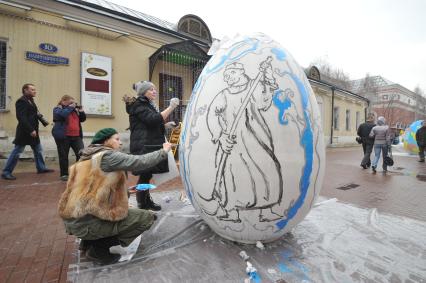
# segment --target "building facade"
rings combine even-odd
[[[369,110],[379,116],[385,117],[389,125],[397,128],[404,129],[412,123],[413,121],[426,119],[426,97],[409,90],[401,85],[388,80],[380,76],[373,76],[357,80],[351,81],[351,90],[364,97],[368,98],[371,102]]]
[[[365,121],[369,103],[368,99],[345,89],[337,85],[321,75],[319,70],[314,65],[305,71],[316,96],[318,105],[322,119],[322,125],[324,133],[325,144],[329,146],[343,146],[356,144],[355,139],[357,135],[358,126]]]
[[[180,97],[181,104],[172,119],[177,121],[181,120],[194,83],[209,58],[207,52],[212,42],[211,34],[206,24],[195,15],[184,15],[177,24],[173,24],[133,10],[104,1],[54,0],[28,0],[24,1],[0,1],[0,152],[4,157],[13,147],[13,141],[17,122],[14,104],[21,95],[21,86],[26,83],[32,83],[36,86],[38,94],[35,100],[45,118],[52,122],[52,110],[64,94],[72,95],[82,105],[89,116],[83,127],[86,144],[97,130],[104,127],[113,127],[123,134],[124,142],[128,136],[128,118],[122,99],[123,95],[135,95],[131,85],[137,81],[150,79],[156,84],[160,94],[157,102],[160,107],[167,106],[169,98]],[[52,124],[39,130],[46,155],[56,155],[56,147],[51,135]]]
[[[171,118],[177,122],[182,120],[194,84],[209,58],[207,54],[213,39],[208,27],[204,21],[195,15],[185,15],[175,24],[102,0],[9,0],[0,2],[0,155],[6,157],[12,149],[17,121],[14,104],[21,95],[21,86],[26,83],[34,83],[38,93],[35,100],[45,118],[52,122],[52,110],[64,94],[71,95],[85,108],[88,118],[82,125],[86,145],[99,128],[114,127],[120,132],[126,150],[128,143],[128,118],[122,98],[125,94],[133,96],[132,84],[141,80],[152,80],[159,90],[158,106],[162,109],[167,106],[171,97],[180,97],[181,103]],[[308,75],[320,108],[326,145],[337,145],[354,144],[357,126],[364,121],[368,100],[322,79],[317,68],[311,68]],[[46,156],[56,157],[56,147],[51,134],[52,124],[39,130]],[[32,155],[27,151],[23,157]]]

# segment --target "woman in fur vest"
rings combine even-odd
[[[150,228],[155,218],[154,213],[147,210],[129,208],[127,191],[125,187],[126,175],[125,171],[140,170],[154,166],[160,162],[167,159],[167,154],[171,148],[171,144],[165,142],[162,149],[143,155],[129,155],[118,151],[121,145],[120,139],[116,130],[111,128],[105,128],[96,133],[90,145],[82,151],[80,160],[70,168],[70,173],[66,189],[59,202],[59,213],[64,222],[67,233],[74,235],[82,240],[81,249],[86,252],[87,258],[101,264],[111,264],[117,262],[120,256],[109,252],[110,247],[116,245],[128,246],[139,235]]]

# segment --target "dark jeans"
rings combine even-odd
[[[80,150],[84,148],[83,140],[79,137],[72,137],[68,136],[64,139],[55,139],[55,142],[57,146],[58,155],[59,159],[60,171],[60,176],[68,175],[69,159],[69,151],[71,147],[76,157],[76,161],[78,161],[80,157],[78,153],[79,153]]]
[[[418,146],[419,150],[419,156],[420,160],[425,160],[425,154],[426,146]]]
[[[373,148],[373,144],[366,143],[362,143],[363,151],[364,155],[362,160],[361,162],[361,166],[366,165],[364,166],[369,166],[371,165],[371,161],[370,158]]]
[[[19,159],[20,154],[25,150],[26,145],[15,145],[15,146],[11,153],[10,154],[5,166],[3,170],[3,174],[11,174],[16,166]],[[42,151],[42,147],[40,143],[36,145],[31,145],[31,147],[33,151],[35,162],[36,167],[38,172],[40,172],[47,169],[44,161]]]

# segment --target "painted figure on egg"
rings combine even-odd
[[[271,62],[272,58],[268,57],[259,67],[259,72],[255,79],[251,79],[245,72],[244,65],[240,63],[234,63],[227,65],[223,74],[224,80],[228,86],[217,94],[208,108],[207,119],[207,125],[211,135],[211,141],[217,145],[215,160],[216,176],[211,195],[207,196],[198,195],[206,201],[218,202],[218,208],[212,215],[223,221],[241,222],[240,211],[247,210],[259,210],[259,222],[278,220],[284,216],[273,209],[280,205],[283,195],[283,180],[281,170],[281,165],[274,152],[274,144],[271,131],[261,113],[270,109],[274,92],[279,88],[273,75]],[[279,184],[278,190],[270,187]],[[258,165],[258,160],[262,160],[263,166]]]

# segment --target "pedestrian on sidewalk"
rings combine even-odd
[[[139,170],[155,166],[160,162],[167,159],[167,155],[171,148],[171,143],[163,143],[162,149],[143,155],[130,155],[118,151],[121,146],[120,138],[116,130],[111,128],[105,128],[96,133],[90,145],[82,151],[81,159],[70,167],[70,174],[66,189],[59,202],[58,211],[63,220],[67,233],[74,235],[82,240],[80,247],[86,254],[87,258],[99,264],[111,264],[117,262],[121,255],[109,253],[109,247],[116,245],[128,246],[134,239],[151,227],[156,218],[153,212],[141,209],[129,208],[127,188],[125,188],[126,176],[126,171]]]
[[[373,173],[377,173],[376,172],[377,165],[380,158],[381,152],[383,161],[382,165],[383,169],[383,173],[387,173],[387,165],[385,161],[388,154],[388,150],[391,145],[390,140],[390,132],[389,127],[386,123],[385,117],[380,116],[377,121],[377,125],[373,127],[369,135],[370,137],[374,137],[374,151],[375,155],[374,159],[372,163],[372,169]]]
[[[35,85],[28,82],[22,86],[22,96],[17,100],[15,105],[16,109],[16,115],[18,122],[14,142],[15,146],[10,154],[2,173],[2,178],[8,180],[14,180],[17,178],[12,175],[13,171],[17,164],[20,155],[25,149],[26,145],[30,145],[33,151],[36,168],[38,173],[45,173],[52,172],[55,170],[48,169],[43,158],[43,153],[39,135],[39,120],[45,127],[50,123],[44,119],[43,115],[39,112],[34,100],[37,93]]]
[[[419,128],[416,133],[416,139],[419,150],[419,162],[425,162],[425,158],[426,142],[426,120],[423,120],[421,125],[423,126]]]
[[[141,81],[134,84],[133,87],[137,94],[137,99],[132,103],[126,102],[126,111],[129,115],[130,127],[130,152],[133,154],[143,154],[155,151],[161,148],[165,140],[165,128],[175,126],[174,122],[165,122],[169,116],[179,104],[179,98],[172,98],[169,106],[160,113],[155,103],[157,96],[157,91],[155,86],[152,82],[146,81]],[[141,170],[133,170],[133,175],[139,175],[138,184],[149,184],[153,174],[169,172],[168,164],[168,160],[164,160],[154,167]],[[137,191],[136,196],[138,208],[149,209],[156,211],[161,210],[161,206],[153,201],[148,190],[146,191]]]
[[[367,169],[371,166],[371,162],[370,158],[372,151],[374,143],[374,137],[370,137],[369,135],[371,131],[371,129],[375,126],[374,119],[375,118],[373,113],[369,113],[367,117],[367,120],[358,127],[357,134],[361,139],[362,146],[363,150],[363,158],[360,165],[363,169]]]
[[[53,110],[53,117],[54,125],[52,129],[52,133],[57,147],[60,169],[60,179],[64,181],[68,181],[68,174],[69,160],[68,158],[70,147],[73,151],[78,162],[79,158],[79,151],[84,148],[83,139],[83,134],[81,123],[86,120],[86,115],[82,106],[80,106],[75,102],[74,98],[68,95],[64,95]]]

